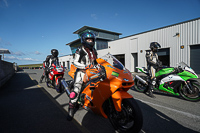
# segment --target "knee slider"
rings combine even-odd
[[[69,96],[71,100],[75,99],[77,97],[77,93],[73,91],[69,94],[71,95]]]

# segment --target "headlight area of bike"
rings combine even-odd
[[[62,72],[63,72],[63,68],[57,67],[53,69],[55,70],[53,71]]]
[[[123,73],[123,74],[127,74],[125,77],[127,78],[123,78],[119,77],[119,73],[114,71],[112,71],[111,75],[113,79],[113,82],[119,82],[117,84],[119,85],[116,85],[120,88],[118,90],[128,91],[134,84],[133,76],[128,70],[124,70]]]
[[[123,83],[122,84],[122,88],[124,91],[128,91],[134,84],[134,82],[125,82]]]
[[[134,84],[134,82],[124,82],[120,85],[122,86],[118,86],[120,87],[115,91],[125,91],[125,92],[129,90]]]

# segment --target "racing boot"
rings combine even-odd
[[[43,78],[44,80],[44,75],[42,75],[40,79],[40,83],[42,83]]]
[[[73,119],[75,112],[75,104],[72,104],[70,101],[69,104],[68,113],[67,120],[70,121]]]
[[[151,89],[149,89],[145,94],[152,98],[156,98],[153,93],[153,90]]]
[[[155,97],[153,93],[153,86],[151,85],[145,89],[143,93],[144,93],[148,96],[152,98],[156,98]]]

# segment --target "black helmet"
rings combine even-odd
[[[58,50],[57,49],[53,49],[52,48],[51,53],[54,57],[57,57],[58,55]]]
[[[86,47],[90,49],[92,49],[95,44],[95,42],[96,38],[94,33],[90,32],[86,32],[82,34],[81,39],[81,43]],[[86,39],[93,39],[93,42],[87,42]]]
[[[157,52],[159,47],[160,48],[161,48],[160,44],[156,42],[151,42],[150,44],[150,48],[153,52]]]

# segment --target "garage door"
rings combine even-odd
[[[198,74],[200,74],[200,45],[194,45],[190,46],[190,67]]]
[[[158,49],[158,52],[157,52],[159,60],[163,63],[161,64],[165,66],[170,66],[170,49],[168,48],[164,48],[166,49]],[[148,52],[151,50],[147,50]]]

